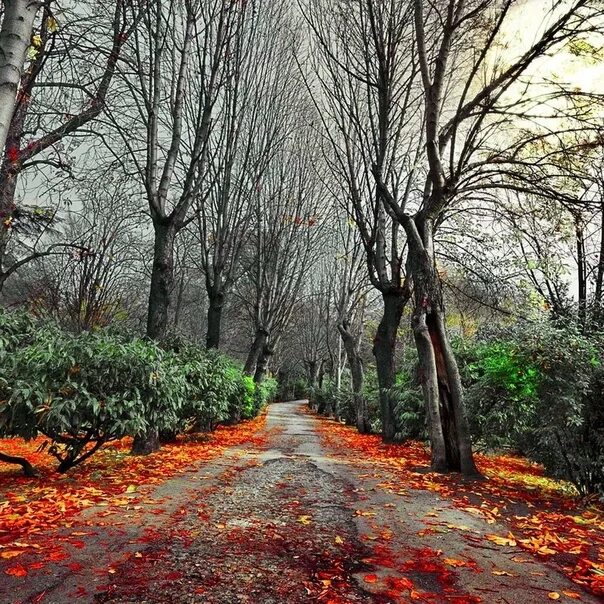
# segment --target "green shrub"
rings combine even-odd
[[[256,385],[255,412],[256,415],[269,403],[274,401],[278,392],[278,383],[276,379],[272,377],[265,377],[263,381]]]
[[[278,383],[269,377],[259,386],[227,357],[215,351],[208,351],[181,340],[175,340],[165,349],[149,341],[104,330],[76,335],[60,330],[55,324],[37,322],[23,313],[0,313],[0,435],[31,439],[42,433],[50,439],[49,452],[59,460],[59,470],[64,471],[85,460],[106,442],[128,435],[134,436],[145,432],[150,427],[157,428],[163,438],[172,438],[185,429],[212,430],[221,422],[253,418],[275,395]]]
[[[479,440],[492,447],[509,446],[543,464],[550,475],[571,481],[582,494],[604,490],[604,413],[601,402],[604,391],[604,372],[602,366],[602,343],[596,338],[587,338],[571,326],[555,326],[550,323],[524,324],[489,334],[487,339],[461,351],[462,366],[468,386],[466,396],[472,431]]]
[[[186,382],[173,353],[165,352],[153,343],[139,339],[124,340],[102,333],[85,333],[75,336],[51,327],[40,327],[32,342],[16,349],[2,359],[3,382],[0,386],[0,431],[4,434],[32,438],[41,432],[53,442],[48,451],[60,461],[59,470],[64,471],[86,459],[103,444],[111,440],[142,432],[150,425],[169,430],[177,421],[179,407],[186,394]]]
[[[228,359],[216,351],[207,351],[195,346],[190,345],[180,351],[178,357],[187,382],[187,395],[180,411],[181,429],[188,425],[193,425],[194,429],[201,431],[211,431],[220,423],[227,421],[232,413],[232,402],[240,392],[239,375],[236,369]]]

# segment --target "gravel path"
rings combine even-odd
[[[483,540],[485,534],[506,530],[486,522],[425,491],[376,488],[378,484],[395,480],[382,470],[375,472],[369,461],[322,449],[315,427],[317,420],[303,411],[301,401],[272,405],[267,418],[268,446],[262,449],[252,446],[234,449],[220,459],[161,485],[152,496],[161,503],[161,509],[151,509],[118,529],[99,526],[93,533],[82,537],[86,547],[75,548],[69,561],[56,564],[22,584],[18,593],[0,585],[0,602],[91,603],[151,603],[264,604],[322,602],[326,604],[432,602],[525,604],[550,601],[549,592],[561,593],[560,601],[571,601],[563,592],[581,591],[556,570],[513,548],[503,548]],[[99,522],[101,510],[89,510],[87,521]],[[462,567],[443,565],[444,558],[465,562]],[[599,601],[581,592],[581,602]],[[432,530],[436,524],[446,530]]]

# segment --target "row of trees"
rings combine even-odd
[[[436,4],[415,0],[302,0],[275,4],[266,0],[118,0],[114,3],[5,1],[0,42],[0,91],[12,99],[10,115],[0,116],[0,131],[6,139],[0,178],[0,283],[6,303],[27,301],[39,312],[53,311],[74,330],[123,320],[159,342],[177,330],[205,340],[208,348],[222,347],[245,361],[245,372],[262,382],[270,362],[285,369],[293,354],[303,359],[311,385],[319,382],[326,353],[334,379],[341,381],[346,360],[355,398],[357,429],[370,430],[363,384],[369,333],[379,386],[381,430],[387,442],[397,437],[394,389],[403,316],[408,318],[417,352],[434,469],[476,475],[459,371],[446,328],[445,297],[460,318],[471,308],[472,321],[493,312],[499,319],[545,304],[555,317],[573,312],[561,268],[575,252],[578,269],[578,321],[588,330],[599,321],[603,277],[602,246],[592,263],[592,237],[602,241],[600,97],[550,73],[547,56],[557,53],[597,64],[603,14],[597,0],[556,0],[529,36],[515,35],[513,24],[522,10],[534,10],[513,0],[450,0]],[[138,436],[137,449],[153,450],[158,436],[154,427]],[[564,252],[570,231],[574,250]],[[150,282],[148,300],[139,292]]]

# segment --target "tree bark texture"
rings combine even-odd
[[[4,149],[14,110],[16,97],[28,49],[31,42],[34,20],[42,2],[31,0],[4,0],[5,9],[0,34],[0,154]]]
[[[261,328],[256,331],[255,337],[250,349],[244,368],[244,373],[251,376],[255,375],[257,366],[262,352],[268,340],[269,334],[267,330]]]
[[[219,291],[209,294],[209,304],[207,318],[208,324],[206,338],[206,349],[215,349],[219,348],[220,341],[222,314],[225,297],[223,292]]]
[[[385,442],[393,442],[396,432],[396,420],[394,414],[395,401],[392,391],[396,376],[395,357],[397,333],[403,313],[405,302],[402,292],[397,289],[393,289],[382,292],[383,304],[383,314],[374,340],[373,351],[376,361],[376,365],[379,388],[380,410],[382,425],[382,435]]]
[[[370,432],[370,426],[368,418],[367,403],[363,395],[364,371],[362,360],[359,352],[356,338],[350,332],[345,324],[339,324],[338,328],[345,351],[351,374],[352,387],[356,426],[359,433],[365,434]]]
[[[438,472],[457,471],[468,477],[479,475],[473,459],[468,424],[463,403],[462,386],[457,363],[446,332],[440,280],[434,261],[431,223],[418,221],[409,238],[409,255],[408,266],[413,278],[414,310],[412,317],[412,327],[419,359],[419,374],[428,419],[432,453],[432,468]]]
[[[38,475],[34,467],[30,463],[27,459],[21,457],[8,455],[0,452],[0,461],[10,464],[21,465],[24,474],[28,477],[35,477]]]
[[[272,346],[267,342],[263,347],[260,353],[257,364],[256,369],[254,376],[254,382],[258,384],[262,382],[266,376],[270,359],[274,352]]]
[[[153,340],[160,341],[165,338],[168,324],[168,316],[174,282],[174,244],[176,229],[171,222],[157,220],[154,224],[154,231],[155,241],[147,319],[147,336]]]

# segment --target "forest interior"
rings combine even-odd
[[[1,0],[0,5],[0,604],[74,603],[343,604],[599,602],[604,600],[604,3],[600,0]]]

